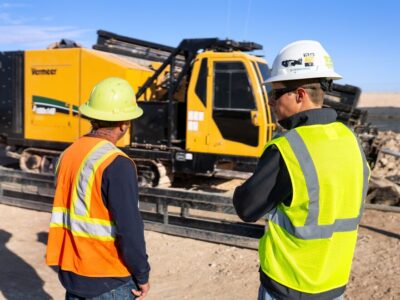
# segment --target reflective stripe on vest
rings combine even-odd
[[[305,176],[307,192],[309,197],[309,202],[307,218],[304,226],[294,226],[291,222],[287,215],[278,208],[270,213],[269,219],[273,222],[283,228],[289,233],[294,236],[305,240],[312,239],[328,238],[332,236],[334,232],[343,232],[356,230],[362,216],[364,205],[364,200],[362,202],[358,216],[354,218],[350,218],[336,219],[334,223],[329,225],[318,225],[319,207],[319,184],[315,166],[308,150],[303,140],[296,130],[290,130],[285,136],[296,157]],[[364,153],[359,143],[360,152],[363,158],[363,200],[366,196],[368,187],[368,180],[369,170],[366,161]]]
[[[115,240],[115,226],[110,224],[108,221],[92,219],[88,220],[75,215],[71,215],[68,209],[59,208],[55,208],[52,212],[50,227],[61,227],[69,229],[73,234],[74,236],[87,237],[105,241]]]
[[[110,142],[103,141],[99,143],[90,151],[81,164],[81,167],[75,180],[75,188],[73,192],[72,201],[72,205],[74,214],[82,216],[89,216],[89,212],[91,197],[92,186],[94,179],[95,173],[100,164],[116,152],[120,151]]]
[[[115,240],[115,227],[112,221],[98,219],[90,217],[90,207],[92,188],[96,172],[99,166],[108,158],[112,155],[121,151],[111,143],[106,141],[102,141],[97,144],[86,156],[82,162],[76,177],[72,194],[71,211],[65,208],[55,207],[53,208],[50,227],[62,227],[68,229],[74,236],[88,237],[101,240]]]

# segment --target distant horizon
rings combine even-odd
[[[363,92],[362,90],[362,93],[367,94],[397,94],[395,95],[400,94],[400,91],[391,92],[379,91],[369,91]]]
[[[400,115],[400,92],[388,93],[390,92],[362,92],[358,103],[357,107],[362,108],[394,108],[397,110],[392,110],[389,112],[393,115]]]
[[[308,39],[320,41],[332,58],[336,72],[342,75],[344,79],[336,81],[340,84],[348,84],[358,86],[366,93],[400,93],[400,58],[399,17],[400,1],[392,0],[377,1],[345,0],[338,0],[331,4],[324,4],[323,1],[311,0],[304,5],[295,0],[277,1],[249,0],[205,0],[201,2],[172,0],[168,1],[154,0],[150,3],[122,0],[113,2],[89,0],[85,1],[69,0],[52,1],[48,0],[27,0],[5,1],[0,0],[0,51],[43,49],[49,45],[64,38],[73,40],[90,49],[96,42],[98,28],[122,35],[168,45],[174,47],[184,38],[214,37],[253,41],[262,45],[264,49],[256,53],[264,56],[270,66],[280,49],[289,43],[297,40]]]

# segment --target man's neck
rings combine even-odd
[[[94,137],[104,139],[114,144],[116,144],[118,140],[118,138],[112,130],[104,128],[99,128],[101,129],[93,130],[88,134],[86,135],[89,137]]]

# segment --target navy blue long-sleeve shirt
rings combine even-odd
[[[135,165],[128,158],[119,155],[103,172],[101,191],[104,203],[110,212],[116,227],[116,242],[119,253],[127,268],[131,272],[133,280],[140,284],[148,283],[150,268],[147,258],[143,227],[143,222],[139,211],[138,204],[139,197],[137,183],[137,177]],[[127,282],[132,277],[89,277],[78,275],[68,271],[59,270],[59,275],[60,281],[68,292],[81,297],[95,297],[113,289]]]

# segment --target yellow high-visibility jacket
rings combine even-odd
[[[275,145],[279,150],[287,167],[293,188],[293,197],[289,207],[281,203],[269,215],[269,228],[259,242],[259,256],[262,271],[275,281],[292,289],[308,293],[319,293],[347,285],[357,238],[357,232],[363,209],[363,203],[368,189],[369,168],[363,152],[353,132],[341,123],[335,122],[329,124],[298,127],[271,141],[267,146]]]

